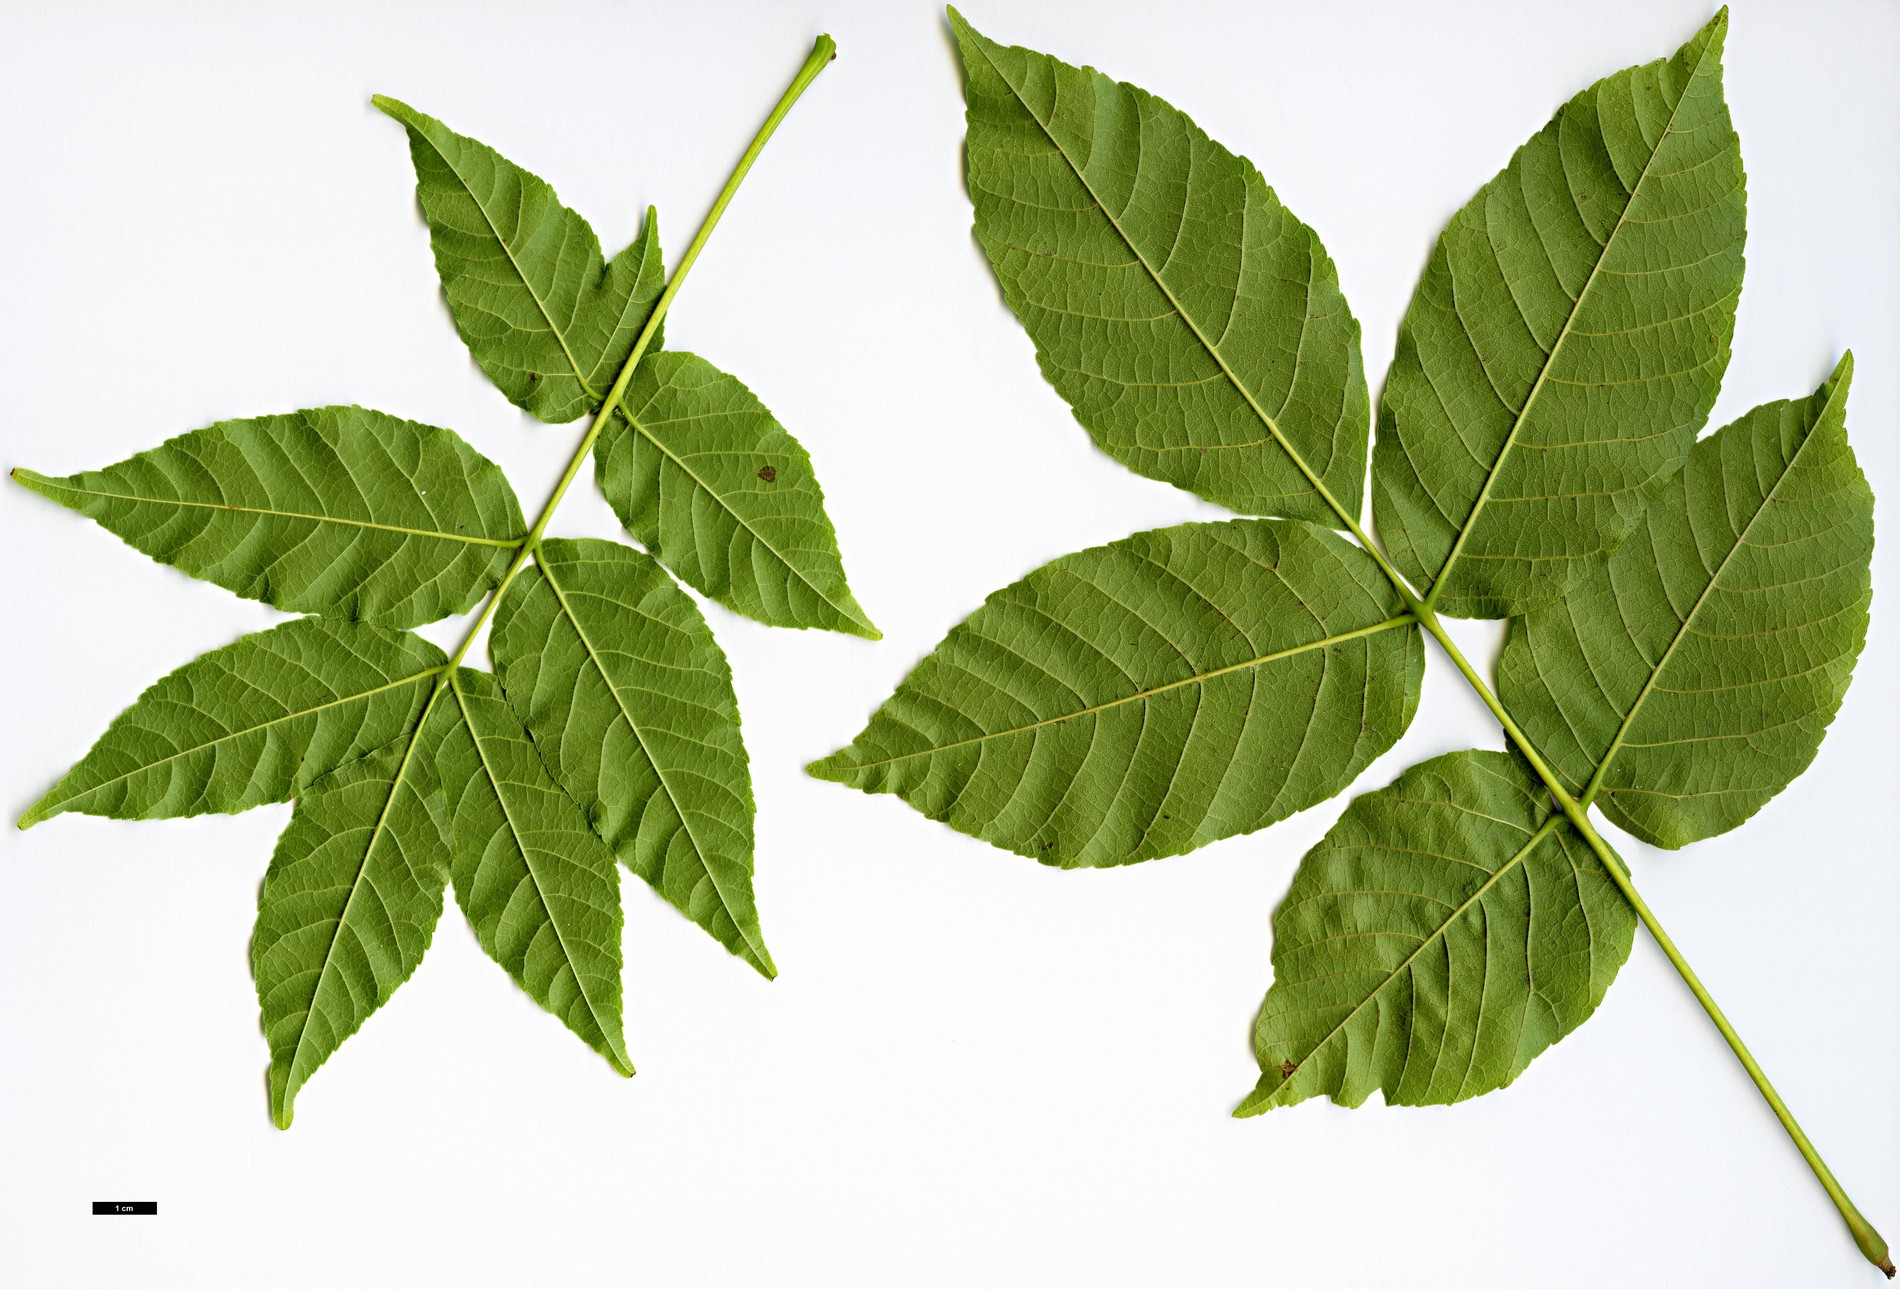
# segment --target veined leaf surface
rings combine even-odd
[[[1685,469],[1665,485],[1630,538],[1559,603],[1514,620],[1499,667],[1500,695],[1569,787],[1591,793],[1612,821],[1646,841],[1672,849],[1740,825],[1808,766],[1842,700],[1869,627],[1874,498],[1847,442],[1845,409],[1853,362],[1846,357],[1811,398],[1765,404],[1695,445]]]
[[[449,850],[434,773],[434,748],[447,731],[446,685],[433,686],[431,702],[405,736],[383,752],[350,764],[319,781],[302,795],[274,854],[262,885],[252,944],[253,973],[272,1059],[269,1080],[272,1116],[280,1128],[290,1127],[296,1094],[318,1067],[412,974],[432,939],[449,875]]]
[[[1505,1087],[1541,1052],[1590,1017],[1631,948],[1636,919],[1627,903],[1522,761],[1503,752],[1469,751],[1444,755],[1408,769],[1391,786],[1357,797],[1332,829],[1305,857],[1273,921],[1273,983],[1256,1023],[1255,1046],[1262,1073],[1258,1086],[1235,1113],[1249,1116],[1319,1095],[1355,1107],[1378,1089],[1388,1104],[1446,1104]]]
[[[1110,866],[1185,852],[1215,839],[1258,829],[1340,792],[1403,732],[1416,707],[1424,664],[1420,631],[1369,555],[1329,531],[1298,522],[1253,520],[1163,528],[1057,559],[993,595],[918,665],[850,746],[808,767],[813,775],[869,791],[895,793],[927,816],[1019,854],[1064,867]]]
[[[569,795],[553,782],[521,724],[491,675],[458,667],[442,700],[452,717],[436,753],[452,846],[452,877],[455,893],[483,947],[532,997],[624,1074],[633,1074],[622,1034],[621,964],[622,917],[615,860]]]
[[[618,414],[595,444],[596,471],[602,490],[627,529],[688,584],[734,610],[771,625],[834,629],[874,639],[882,636],[848,590],[838,546],[808,454],[743,384],[694,354],[652,353],[641,361]]]
[[[155,683],[118,718],[80,761],[19,821],[23,828],[67,810],[121,819],[150,819],[242,810],[296,796],[322,776],[401,737],[413,724],[446,660],[439,648],[411,634],[312,617],[255,633],[201,656]]]
[[[452,432],[353,406],[336,406],[213,424],[101,470],[56,479],[15,468],[16,481],[96,521],[162,563],[287,611],[319,613],[397,627],[414,626],[468,610],[498,578],[527,531],[517,501],[502,472]]]
[[[563,423],[594,411],[616,378],[664,285],[654,213],[650,208],[638,238],[607,263],[587,220],[561,204],[550,185],[485,145],[394,99],[376,95],[375,105],[406,127],[439,274],[458,330],[478,364],[509,400],[545,422]]]
[[[490,647],[503,689],[556,780],[571,793],[601,836],[627,867],[733,952],[769,977],[777,973],[760,931],[753,895],[753,796],[728,664],[695,605],[647,555],[616,543],[594,540],[547,540],[504,597],[497,611]]]
[[[1722,94],[1720,55],[1727,19],[1724,11],[1672,58],[1616,73],[1577,95],[1452,220],[1437,244],[1402,325],[1382,404],[1372,474],[1377,531],[1396,566],[1443,612],[1459,617],[1505,617],[1558,597],[1633,528],[1650,496],[1686,455],[1711,407],[1726,365],[1743,270],[1744,184],[1739,147]]]
[[[1244,513],[1284,516],[1343,526],[1315,486],[1322,485],[1350,516],[1360,512],[1368,426],[1368,398],[1359,345],[1359,328],[1338,288],[1336,272],[1316,234],[1286,210],[1252,164],[1215,143],[1183,113],[1140,89],[1026,49],[999,45],[976,32],[952,9],[950,15],[966,73],[968,185],[976,212],[976,231],[1014,311],[1034,340],[1043,373],[1103,449],[1130,468]],[[1312,477],[1288,454],[1297,451]]]

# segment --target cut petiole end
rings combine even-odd
[[[1857,1245],[1869,1262],[1882,1271],[1887,1279],[1892,1280],[1896,1275],[1896,1267],[1890,1256],[1889,1249],[1884,1239],[1856,1210],[1850,1216],[1849,1225]]]

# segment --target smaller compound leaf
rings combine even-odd
[[[125,820],[236,812],[297,795],[328,772],[395,741],[411,728],[445,662],[443,651],[414,635],[346,622],[313,618],[289,622],[202,655],[149,687],[109,728],[86,755],[19,821],[23,828],[68,810]]]
[[[555,779],[580,805],[595,829],[628,868],[735,954],[769,977],[777,973],[762,937],[753,894],[753,795],[728,663],[695,605],[649,556],[606,540],[550,540],[508,590],[497,610],[491,646],[500,685]]]
[[[394,627],[415,626],[468,610],[499,577],[526,532],[517,500],[501,471],[452,432],[355,406],[334,406],[213,424],[103,469],[55,479],[15,468],[14,480],[94,520],[161,563],[287,611],[319,613]]]
[[[1672,57],[1613,74],[1575,96],[1453,217],[1433,252],[1406,314],[1382,401],[1373,464],[1373,500],[1378,532],[1395,565],[1443,612],[1458,617],[1504,617],[1556,599],[1632,529],[1649,498],[1685,457],[1716,396],[1726,366],[1743,271],[1745,196],[1741,153],[1723,96],[1720,57],[1728,22],[1724,11]]]
[[[272,1115],[279,1128],[290,1127],[296,1094],[319,1066],[412,974],[432,939],[448,881],[450,853],[434,771],[434,748],[447,731],[446,685],[438,685],[409,732],[388,749],[331,773],[303,793],[279,842],[262,885],[252,945],[253,971],[271,1058],[269,1082]]]
[[[1507,706],[1573,792],[1588,792],[1618,826],[1653,844],[1674,848],[1733,829],[1752,815],[1810,765],[1845,693],[1869,626],[1874,502],[1846,437],[1845,410],[1853,363],[1849,355],[1812,397],[1763,405],[1695,445],[1685,468],[1665,485],[1630,538],[1560,602],[1514,620],[1499,666],[1500,693]]]
[[[1508,1086],[1541,1051],[1582,1024],[1596,1008],[1631,948],[1636,916],[1522,761],[1503,752],[1469,751],[1443,755],[1406,770],[1391,786],[1357,797],[1330,831],[1305,857],[1273,921],[1273,982],[1255,1026],[1255,1048],[1263,1072],[1256,1089],[1235,1113],[1245,1117],[1321,1094],[1344,1106],[1358,1106],[1376,1089],[1393,1105],[1448,1104]]]
[[[372,102],[407,128],[418,181],[418,196],[430,231],[438,272],[458,330],[479,366],[509,400],[544,422],[564,423],[596,409],[617,376],[664,285],[654,213],[650,208],[639,236],[610,262],[604,262],[598,239],[584,218],[561,204],[551,186],[484,145],[395,100],[379,95]]]
[[[640,362],[620,409],[595,444],[596,471],[602,490],[627,529],[685,582],[724,605],[769,625],[833,629],[877,640],[881,635],[849,591],[834,533],[810,459],[804,449],[742,383],[691,353],[651,353]]]
[[[1258,829],[1338,793],[1404,731],[1416,708],[1424,663],[1420,631],[1369,554],[1328,530],[1298,522],[1250,520],[1159,529],[1057,559],[994,594],[921,662],[848,747],[807,767],[812,775],[869,791],[895,793],[930,818],[1017,853],[1063,867],[1111,866],[1182,853],[1220,838]]]
[[[1369,403],[1356,322],[1338,287],[1336,270],[1316,234],[1283,206],[1252,163],[1215,143],[1182,112],[1146,91],[1024,48],[999,46],[949,10],[963,63],[968,106],[967,177],[980,241],[1014,311],[1036,345],[1041,370],[1102,449],[1133,470],[1244,513],[1290,517],[1338,527],[1344,523],[1321,489],[1351,517],[1359,514],[1365,470]]]
[[[436,752],[452,849],[452,877],[455,894],[484,949],[539,1003],[623,1074],[633,1074],[622,1034],[621,957],[622,916],[615,860],[574,802],[552,779],[492,676],[459,667],[442,702],[453,707],[451,723]]]

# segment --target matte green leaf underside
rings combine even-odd
[[[651,208],[638,237],[608,263],[587,220],[561,204],[551,186],[490,148],[393,99],[377,95],[375,105],[406,127],[439,274],[458,330],[478,364],[509,400],[543,421],[563,423],[594,411],[616,378],[664,285],[654,218]]]
[[[1255,1046],[1262,1073],[1257,1089],[1235,1112],[1243,1117],[1320,1095],[1356,1107],[1377,1089],[1388,1104],[1446,1104],[1505,1087],[1541,1052],[1590,1017],[1630,950],[1636,919],[1629,906],[1520,760],[1503,752],[1469,751],[1440,756],[1408,770],[1389,787],[1359,796],[1305,859],[1273,921],[1273,983],[1256,1024]]]
[[[263,884],[252,942],[253,972],[271,1055],[269,1082],[273,1118],[281,1129],[290,1126],[296,1094],[316,1069],[412,974],[432,939],[449,875],[449,847],[433,777],[433,750],[447,729],[439,686],[433,706],[400,742],[379,754],[342,768],[303,793],[274,853]]]
[[[556,780],[571,794],[620,861],[720,942],[769,977],[776,971],[763,940],[752,893],[754,800],[728,664],[695,605],[648,556],[619,544],[596,540],[548,540],[498,607],[491,648],[502,686]]]
[[[1101,447],[1130,468],[1245,513],[1287,516],[1339,527],[1340,519],[1286,452],[1290,444],[1349,515],[1360,510],[1369,407],[1356,323],[1338,289],[1336,271],[1315,234],[1284,208],[1251,163],[1213,142],[1181,112],[1140,89],[1022,48],[999,46],[976,32],[952,9],[950,15],[966,72],[968,185],[975,208],[976,230],[1010,305],[1036,344],[1041,369]]]
[[[1654,844],[1675,848],[1740,825],[1809,765],[1846,691],[1870,621],[1873,496],[1846,440],[1845,407],[1852,369],[1850,356],[1811,398],[1765,404],[1696,445],[1684,470],[1665,485],[1632,536],[1559,603],[1514,621],[1499,669],[1502,698],[1573,792],[1595,784],[1595,800],[1617,825]]]
[[[55,479],[16,468],[16,481],[92,519],[162,563],[287,611],[320,613],[400,628],[467,611],[498,578],[527,529],[513,493],[501,471],[451,432],[351,405],[215,423],[101,470]]]
[[[595,458],[599,486],[628,530],[690,586],[739,612],[771,625],[834,629],[876,640],[882,636],[849,591],[836,540],[809,456],[744,384],[692,353],[651,353],[641,361],[618,415],[597,440]]]
[[[1416,707],[1424,660],[1420,632],[1368,554],[1328,531],[1298,522],[1253,520],[1168,527],[1060,558],[992,596],[913,671],[849,747],[809,767],[811,773],[868,791],[895,793],[927,816],[1017,853],[1065,867],[1107,866],[1181,853],[1219,838],[1255,830],[1336,794],[1403,732]]]
[[[188,663],[156,683],[114,721],[92,748],[19,822],[23,828],[67,810],[122,819],[150,819],[242,810],[298,795],[320,777],[397,739],[410,729],[446,659],[441,650],[413,635],[340,621],[305,618],[241,638]]]
[[[549,776],[528,735],[491,675],[458,667],[443,701],[454,716],[436,754],[452,848],[452,877],[455,893],[483,947],[533,998],[624,1074],[633,1074],[622,1035],[621,956],[622,917],[615,861],[573,800]]]
[[[1726,14],[1712,21],[1673,58],[1616,73],[1577,95],[1453,219],[1436,246],[1404,321],[1382,403],[1372,476],[1377,529],[1396,567],[1418,586],[1431,585],[1433,606],[1456,617],[1504,617],[1556,598],[1632,529],[1649,497],[1687,453],[1715,397],[1727,360],[1743,270],[1744,180],[1739,148],[1722,95],[1720,57]]]

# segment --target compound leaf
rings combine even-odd
[[[499,605],[490,645],[501,686],[552,773],[627,867],[723,944],[768,977],[777,973],[761,935],[753,894],[753,796],[728,663],[694,604],[649,557],[626,546],[599,540],[546,540]]]
[[[1616,73],[1577,95],[1452,220],[1437,244],[1406,315],[1385,389],[1374,456],[1373,489],[1377,529],[1395,564],[1442,612],[1461,617],[1505,617],[1558,597],[1633,528],[1650,496],[1686,455],[1711,407],[1726,365],[1743,270],[1744,182],[1739,148],[1722,94],[1720,56],[1727,20],[1724,11],[1672,58]]]
[[[633,1074],[622,1035],[621,946],[622,917],[615,860],[571,798],[549,777],[528,736],[491,675],[458,667],[443,700],[453,717],[436,753],[451,841],[453,887],[481,945],[533,998],[624,1074]]]
[[[1850,355],[1810,398],[1765,404],[1695,445],[1685,469],[1665,485],[1630,538],[1559,603],[1514,620],[1499,669],[1501,697],[1570,788],[1591,793],[1612,821],[1646,841],[1672,849],[1740,825],[1808,766],[1842,700],[1869,627],[1874,498],[1847,442],[1844,413],[1853,364]]]
[[[1062,867],[1108,866],[1182,853],[1222,837],[1255,830],[1336,794],[1403,733],[1416,707],[1424,664],[1420,631],[1368,553],[1329,531],[1299,522],[1248,520],[1159,529],[1057,559],[993,595],[918,665],[850,746],[808,767],[811,774],[872,792],[895,793],[926,815],[998,846]]]
[[[595,443],[596,470],[601,489],[628,530],[687,583],[722,604],[770,625],[834,629],[878,640],[880,634],[848,589],[834,531],[825,513],[821,491],[806,451],[742,383],[693,354],[650,353],[639,365],[618,414]]]
[[[1272,985],[1256,1023],[1255,1046],[1263,1076],[1236,1115],[1252,1115],[1319,1095],[1353,1107],[1378,1089],[1388,1104],[1447,1104],[1508,1086],[1539,1053],[1590,1017],[1631,948],[1636,919],[1629,906],[1521,760],[1501,752],[1465,751],[1438,757],[1406,770],[1392,785],[1356,798],[1330,832],[1306,855],[1274,919]]]
[[[596,409],[615,380],[664,285],[654,213],[650,208],[638,238],[609,262],[604,262],[598,239],[583,217],[561,204],[550,185],[489,148],[398,101],[379,95],[372,102],[407,129],[418,182],[418,197],[429,226],[438,272],[458,330],[479,366],[510,401],[545,422],[564,423]]]
[[[413,724],[446,660],[440,649],[412,634],[314,617],[283,624],[203,655],[155,683],[115,721],[91,749],[19,822],[22,828],[67,811],[124,819],[144,819],[239,811],[296,796],[328,772],[399,739]]]
[[[952,9],[950,15],[966,73],[968,185],[975,209],[976,233],[1015,312],[1035,342],[1042,371],[1102,448],[1130,468],[1241,512],[1343,525],[1321,487],[1351,516],[1361,507],[1369,401],[1355,322],[1338,288],[1336,272],[1317,236],[1283,206],[1252,164],[1210,140],[1186,115],[1142,90],[1027,49],[1000,46],[975,31]]]
[[[157,561],[287,611],[319,613],[397,627],[417,625],[467,611],[499,577],[526,532],[518,502],[501,471],[452,432],[353,406],[331,406],[257,418],[218,422],[98,471],[52,479],[21,468],[11,472],[18,482],[96,521]]]
[[[265,874],[252,942],[253,972],[271,1055],[269,1087],[273,1118],[281,1129],[290,1127],[296,1094],[317,1068],[412,974],[432,939],[449,875],[449,851],[433,764],[433,749],[447,731],[444,685],[436,685],[429,704],[396,745],[331,773],[302,794]]]

